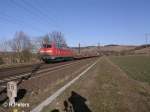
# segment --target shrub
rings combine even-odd
[[[3,58],[1,56],[0,59],[0,64],[4,64]]]

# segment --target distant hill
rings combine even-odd
[[[130,50],[136,48],[137,46],[121,45],[104,45],[106,46],[102,46],[101,49],[103,51],[114,51],[118,52]]]
[[[114,46],[119,46],[121,45],[113,44],[108,44],[110,45],[105,45],[105,47]]]
[[[149,47],[150,47],[150,44],[143,44],[145,45],[138,46],[133,50],[138,50],[143,49]]]
[[[136,54],[149,54],[150,52],[150,44],[146,44],[148,45],[144,45],[138,46],[134,49],[132,51]]]
[[[116,54],[120,52],[129,51],[130,51],[136,48],[138,46],[124,45],[119,45],[109,44],[111,45],[99,46],[100,47],[96,46],[92,46],[80,47],[80,53],[87,54],[92,54],[90,53],[94,54],[98,53],[109,54]],[[78,47],[72,47],[73,50],[77,53],[78,53],[79,49]]]

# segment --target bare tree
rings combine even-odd
[[[24,32],[20,31],[21,32],[16,32],[16,33],[14,37],[10,42],[11,47],[13,51],[17,52],[21,52],[25,50],[29,50],[30,52],[31,48],[31,43],[29,38]]]
[[[43,37],[41,36],[39,37],[34,38],[31,42],[32,44],[32,49],[33,57],[37,62],[40,58],[39,49],[40,51],[40,49],[43,45]]]
[[[66,41],[62,33],[60,32],[55,31],[49,34],[50,38],[51,43],[52,42],[56,42],[54,43],[59,44],[65,47],[67,47]]]
[[[46,35],[42,37],[43,42],[42,40],[43,44],[49,44],[50,43],[50,39],[48,34],[46,34]]]
[[[20,31],[21,32],[16,32],[15,36],[14,37],[10,42],[10,46],[13,52],[15,52],[17,55],[18,61],[21,62],[29,61],[31,56],[32,45],[30,39],[24,32]]]
[[[9,45],[9,41],[4,40],[3,42],[2,40],[0,44],[1,48],[0,46],[0,51],[4,52],[8,52],[10,49]]]
[[[10,63],[11,62],[9,56],[10,58],[9,53],[10,55],[10,50],[9,41],[5,40],[4,40],[0,42],[0,63],[2,64],[6,63]]]

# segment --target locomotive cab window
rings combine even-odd
[[[53,47],[49,44],[43,44],[43,48],[50,48]]]

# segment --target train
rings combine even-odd
[[[46,63],[49,62],[62,61],[73,60],[74,58],[74,53],[70,48],[65,45],[59,43],[53,42],[52,42],[48,44],[43,44],[39,51],[40,55],[40,59]]]

